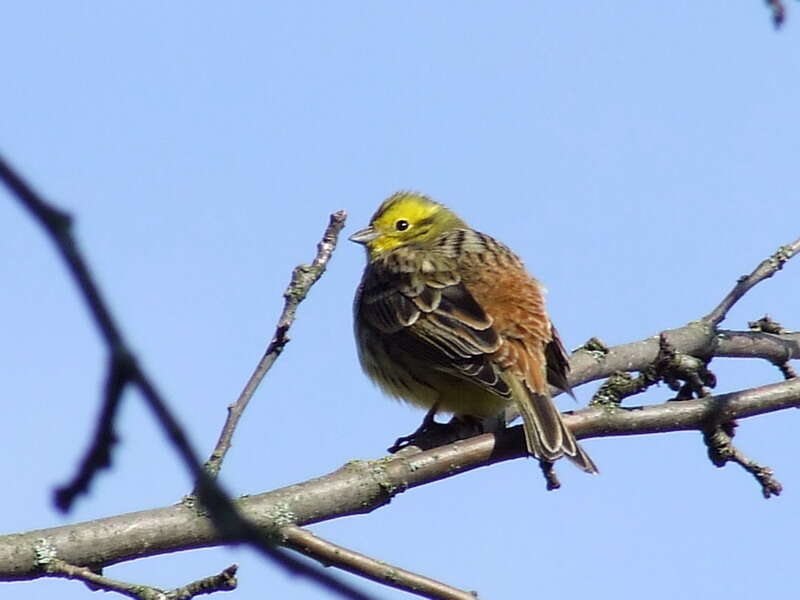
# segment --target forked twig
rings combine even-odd
[[[37,563],[47,576],[82,581],[93,591],[100,590],[107,592],[115,592],[136,600],[190,600],[198,596],[218,592],[235,590],[237,586],[236,574],[238,567],[235,563],[217,574],[194,581],[169,591],[147,585],[125,582],[104,576],[99,570],[94,570],[88,567],[71,564],[59,558],[55,549],[44,539],[40,539],[35,546]]]

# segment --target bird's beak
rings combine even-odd
[[[371,225],[365,228],[358,231],[349,237],[349,240],[361,244],[367,244],[372,241],[378,238],[380,234]]]

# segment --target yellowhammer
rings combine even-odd
[[[487,235],[474,230],[449,209],[418,193],[398,192],[386,200],[373,215],[369,226],[349,238],[367,248],[368,262],[355,298],[355,332],[360,360],[365,372],[387,393],[432,410],[480,418],[495,416],[513,401],[522,416],[528,451],[541,461],[551,462],[565,455],[586,472],[597,472],[594,464],[565,425],[550,396],[548,382],[569,393],[567,354],[545,310],[542,286],[527,273],[521,260],[506,246]]]

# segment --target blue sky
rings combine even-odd
[[[78,237],[128,337],[203,454],[210,452],[226,412],[270,339],[292,267],[311,258],[330,211],[349,211],[348,233],[364,225],[381,199],[398,189],[420,189],[456,209],[470,224],[510,244],[548,288],[551,314],[569,348],[597,335],[610,344],[634,341],[707,314],[741,275],[800,232],[797,161],[800,154],[800,7],[790,3],[788,25],[776,34],[762,1],[737,2],[447,3],[26,3],[7,8],[0,26],[4,89],[0,99],[0,149],[42,192],[76,215]],[[586,445],[602,472],[594,478],[560,465],[563,489],[547,494],[535,463],[518,460],[407,492],[375,514],[322,524],[313,530],[343,545],[495,599],[558,595],[626,598],[721,597],[785,596],[794,588],[798,519],[797,410],[743,421],[737,440],[746,454],[773,467],[786,489],[782,497],[765,502],[751,477],[735,466],[715,469],[697,433],[588,441]],[[175,503],[192,485],[135,393],[127,395],[113,471],[104,474],[73,513],[63,518],[50,505],[50,489],[68,479],[86,445],[98,407],[104,352],[93,325],[49,242],[3,190],[0,195],[0,333],[0,375],[4,448],[0,464],[9,486],[0,500],[1,532],[17,532]],[[343,241],[325,276],[301,307],[291,342],[245,414],[222,476],[234,493],[256,493],[329,472],[350,459],[378,457],[396,436],[414,429],[423,414],[384,399],[359,371],[351,334],[351,301],[364,261],[362,249]],[[326,597],[318,588],[285,575],[245,549],[213,549],[144,560],[108,569],[112,577],[171,588],[241,562],[239,598],[281,597],[305,600]],[[724,325],[738,329],[767,312],[790,328],[800,328],[800,266],[793,264],[746,296]],[[777,381],[780,373],[765,362],[715,360],[720,392]],[[0,586],[0,597],[79,599],[93,596],[84,586],[62,580]],[[635,402],[661,402],[670,396],[661,386]],[[365,583],[363,587],[387,599],[409,597]],[[576,390],[581,406],[591,398],[592,385]]]

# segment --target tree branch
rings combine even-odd
[[[747,457],[733,444],[733,437],[737,422],[733,421],[726,424],[722,424],[711,427],[703,432],[704,440],[708,449],[709,458],[714,465],[720,468],[731,462],[737,463],[754,477],[761,486],[764,498],[768,499],[772,496],[778,496],[782,491],[782,486],[774,477],[774,473],[770,468],[760,465]]]
[[[255,526],[278,536],[286,522],[280,518],[290,512],[295,524],[302,526],[347,515],[368,513],[386,504],[396,495],[409,489],[480,467],[524,456],[526,451],[521,427],[517,426],[500,432],[482,435],[423,452],[410,449],[399,454],[372,461],[351,461],[333,473],[298,484],[237,500],[235,505]],[[220,537],[209,520],[184,504],[60,527],[0,537],[0,580],[34,579],[43,575],[36,564],[34,549],[37,540],[43,538],[58,551],[58,556],[71,564],[101,566],[142,557],[221,544]],[[656,405],[630,408],[589,408],[564,415],[565,421],[578,438],[635,435],[691,430],[702,431],[728,421],[800,406],[800,380],[794,379],[740,392]]]
[[[281,529],[285,545],[317,560],[326,565],[334,566],[384,585],[435,600],[475,600],[478,594],[455,588],[443,583],[375,559],[332,543],[298,526],[290,525]]]
[[[115,438],[113,420],[122,393],[128,383],[138,388],[162,429],[195,480],[195,490],[199,501],[207,508],[209,517],[219,532],[220,539],[230,543],[249,543],[267,557],[292,573],[306,577],[327,589],[352,600],[365,600],[369,597],[314,566],[304,563],[277,547],[255,527],[240,515],[236,507],[226,493],[201,465],[187,437],[154,384],[139,365],[133,353],[123,338],[96,284],[71,232],[71,217],[47,203],[0,156],[0,178],[35,219],[44,227],[64,259],[84,298],[108,348],[110,369],[102,415],[109,420],[97,426],[97,434],[72,484],[59,490],[56,495],[57,505],[64,510],[68,509],[79,494],[85,493],[97,470],[110,464],[110,447]],[[75,565],[88,563],[67,560]]]
[[[133,584],[112,579],[105,576],[97,570],[70,564],[58,558],[56,550],[44,539],[39,539],[35,546],[36,559],[45,576],[83,581],[92,591],[99,590],[118,593],[136,600],[190,600],[196,596],[214,593],[220,591],[230,591],[236,589],[237,585],[236,573],[239,567],[233,564],[218,574],[201,579],[169,591],[142,584]]]
[[[366,598],[362,594],[273,547],[276,540],[324,559],[326,555],[346,557],[340,566],[377,580],[386,579],[379,562],[323,541],[293,525],[282,522],[280,516],[289,513],[306,523],[374,510],[404,490],[467,470],[526,455],[519,427],[458,442],[425,453],[411,448],[395,456],[368,462],[356,461],[325,477],[233,503],[214,480],[230,446],[235,427],[255,389],[289,339],[287,335],[298,306],[325,269],[345,219],[343,212],[333,214],[312,266],[298,266],[285,294],[286,302],[273,339],[241,396],[231,408],[219,441],[205,469],[201,467],[183,431],[125,343],[70,232],[71,217],[45,202],[0,159],[0,176],[49,233],[77,282],[109,349],[109,366],[103,411],[93,443],[72,483],[58,493],[59,505],[67,509],[78,494],[86,492],[96,470],[110,464],[114,432],[114,417],[126,384],[137,386],[195,479],[198,498],[208,510],[208,516],[196,514],[188,502],[183,505],[33,533],[39,536],[32,544],[25,534],[0,538],[0,572],[7,579],[32,578],[46,575],[57,566],[64,573],[96,573],[79,565],[96,567],[147,555],[223,543],[248,542],[291,571],[303,574],[348,598]],[[780,490],[768,470],[748,459],[719,435],[732,420],[800,404],[800,390],[795,379],[784,383],[722,396],[632,409],[588,409],[564,418],[579,438],[695,429],[705,432],[714,463],[739,462],[759,479],[767,496]],[[793,373],[787,361],[800,355],[800,344],[794,333],[719,332],[715,329],[733,305],[756,284],[771,276],[800,250],[799,239],[761,263],[749,276],[743,277],[721,303],[702,320],[661,334],[661,346],[696,357],[770,354],[770,360],[785,367],[784,374]],[[613,349],[587,350],[576,354],[572,381],[574,385],[619,371],[642,370],[652,363],[659,351],[658,337]],[[443,595],[428,597],[463,598],[470,594],[411,573],[402,572],[407,589],[421,584]],[[36,545],[42,539],[59,554],[46,569],[36,558]],[[96,522],[111,526],[125,521],[125,536],[92,529]],[[155,535],[136,536],[136,527],[149,528],[159,521]],[[181,521],[180,531],[169,529],[174,520]],[[29,550],[35,555],[33,563],[27,561]],[[243,518],[239,511],[252,516],[253,522]],[[95,545],[81,545],[89,537]],[[65,531],[71,532],[66,539],[58,537]],[[292,496],[280,497],[290,489]]]
[[[345,223],[347,215],[345,211],[341,210],[330,215],[330,220],[321,240],[317,246],[317,253],[311,265],[299,265],[293,271],[291,280],[284,293],[285,303],[272,339],[265,352],[237,400],[228,407],[228,415],[214,450],[205,465],[207,472],[213,477],[217,477],[225,457],[231,445],[234,432],[242,415],[258,386],[286,345],[289,341],[288,332],[295,319],[297,309],[312,287],[324,273],[337,243],[338,237]]]
[[[728,295],[722,300],[718,306],[702,319],[713,327],[718,326],[724,319],[731,308],[753,287],[762,281],[771,277],[782,268],[785,263],[800,251],[800,237],[792,243],[782,246],[771,256],[760,263],[749,275],[741,277]]]
[[[760,332],[720,330],[715,331],[698,320],[680,328],[663,331],[673,348],[682,353],[703,358],[717,357],[740,358],[761,358],[782,363],[792,359],[800,359],[800,333],[770,334]],[[617,372],[642,371],[656,360],[659,350],[659,335],[638,341],[613,347],[605,351],[580,349],[573,354],[570,360],[570,382],[573,387],[592,381],[605,378]]]
[[[737,301],[758,283],[772,276],[790,259],[800,251],[800,238],[779,248],[777,252],[760,263],[750,275],[741,277],[733,288],[713,311],[699,320],[691,322],[682,327],[665,331],[656,336],[610,349],[591,341],[574,353],[571,359],[570,383],[574,386],[591,381],[607,377],[619,372],[644,371],[657,360],[663,339],[673,348],[684,354],[706,359],[713,357],[761,357],[781,366],[791,359],[800,358],[800,333],[772,334],[758,331],[744,332],[721,330],[716,328]]]

